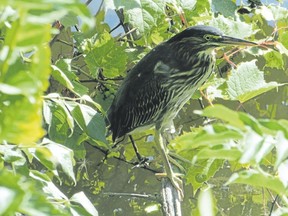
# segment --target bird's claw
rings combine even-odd
[[[184,196],[183,188],[183,184],[182,180],[178,177],[180,176],[184,176],[182,175],[184,174],[174,173],[173,172],[169,174],[165,173],[156,173],[155,175],[158,177],[165,177],[169,178],[169,179],[171,182],[173,186],[178,192],[180,200],[183,200]]]
[[[131,168],[147,167],[148,167],[150,162],[151,162],[151,158],[149,157],[140,157],[142,158],[139,160],[140,161],[134,164],[136,165]]]

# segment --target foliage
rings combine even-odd
[[[104,1],[93,19],[85,5],[75,0],[58,1],[44,0],[34,1],[2,0],[0,4],[0,164],[0,215],[13,215],[17,212],[28,215],[98,215],[97,209],[101,214],[113,215],[159,215],[159,202],[156,195],[161,187],[153,172],[161,170],[161,162],[155,149],[152,129],[134,136],[141,155],[149,158],[149,168],[138,167],[132,145],[121,145],[116,149],[112,149],[112,141],[106,130],[105,113],[127,70],[134,66],[142,57],[158,44],[184,29],[186,25],[202,24],[215,26],[228,35],[257,42],[259,46],[242,49],[232,47],[218,50],[215,74],[197,91],[175,120],[176,126],[182,127],[181,134],[168,147],[176,155],[177,161],[184,167],[185,197],[183,204],[183,215],[190,215],[192,211],[197,215],[232,214],[236,215],[261,214],[269,213],[274,196],[279,195],[278,209],[274,206],[275,215],[288,214],[287,192],[288,120],[287,104],[288,24],[288,9],[285,3],[261,5],[255,3],[238,5],[230,0],[212,1],[178,0]],[[116,11],[121,30],[125,35],[116,35],[105,19],[112,11]],[[223,202],[221,198],[225,192],[224,188],[229,188],[228,204]],[[198,100],[206,107],[203,111],[197,107]],[[200,190],[199,202],[194,204],[195,198]],[[243,204],[247,204],[245,209],[241,208]],[[119,198],[127,195],[127,199]],[[108,201],[110,208],[106,208]]]

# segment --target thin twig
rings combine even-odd
[[[117,86],[119,86],[115,83],[109,82],[95,78],[93,77],[89,74],[80,68],[76,66],[72,65],[71,64],[71,68],[72,68],[79,71],[90,79],[90,82],[98,82],[103,84],[107,84]],[[88,82],[88,80],[80,80],[80,82]]]
[[[278,194],[277,194],[272,203],[272,207],[271,205],[269,216],[271,216],[273,211],[273,209],[275,205],[277,202],[278,196],[279,198]]]
[[[137,30],[137,28],[133,28],[127,32],[123,35],[120,36],[117,40],[119,41],[125,37],[131,34],[135,31]]]
[[[104,192],[103,195],[114,196],[126,196],[139,198],[143,198],[155,200],[160,200],[157,197],[157,195],[145,194],[128,193],[124,193],[110,192]]]

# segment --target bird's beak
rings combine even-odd
[[[224,45],[230,45],[245,46],[254,46],[258,44],[256,43],[245,40],[232,37],[226,36],[222,36],[219,42]]]

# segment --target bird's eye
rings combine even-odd
[[[207,34],[206,35],[205,34],[203,38],[208,41],[210,41],[214,38],[212,37],[214,36]]]

